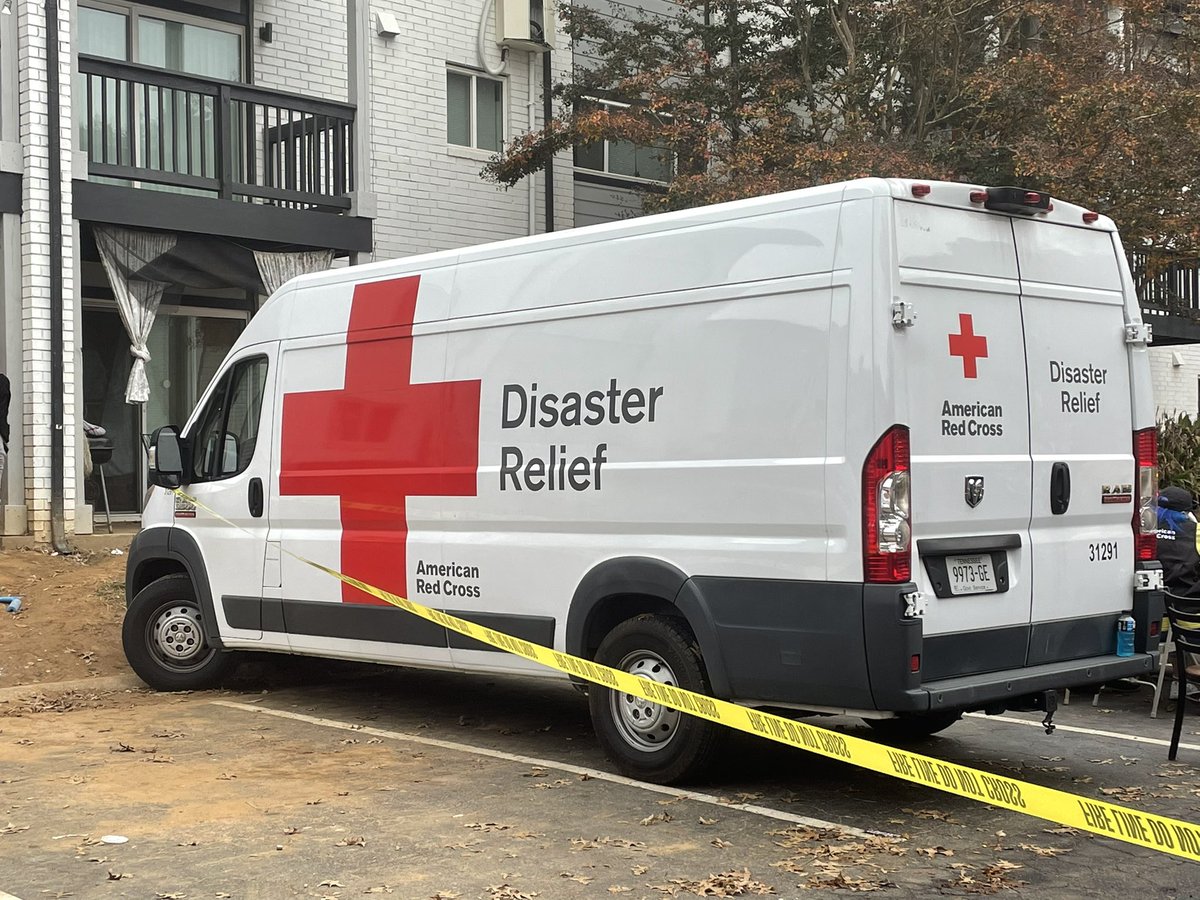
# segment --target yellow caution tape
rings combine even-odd
[[[455,632],[542,665],[613,690],[642,697],[646,700],[786,745],[945,792],[1147,848],[1200,862],[1200,826],[1000,775],[892,747],[660,683],[529,642],[403,598],[284,549],[290,557],[389,604]],[[240,526],[178,488],[175,493],[226,524],[244,531]]]

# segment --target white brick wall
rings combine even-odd
[[[21,236],[22,334],[24,395],[13,402],[13,419],[18,408],[22,410],[26,479],[25,488],[30,530],[40,541],[50,539],[50,476],[53,435],[51,426],[50,277],[52,264],[63,268],[64,407],[63,433],[56,438],[64,442],[64,515],[67,534],[74,530],[76,414],[75,407],[76,349],[74,268],[71,250],[74,239],[71,199],[73,129],[70,100],[72,73],[70,18],[73,2],[58,0],[60,26],[58,43],[60,94],[58,99],[61,175],[60,183],[52,186],[49,179],[49,108],[46,29],[42,0],[22,0],[15,4],[19,19],[19,98],[24,155],[23,204]],[[51,190],[59,193],[62,199],[64,251],[56,258],[51,255],[49,209]]]
[[[248,38],[254,47],[253,74],[255,84],[268,89],[286,91],[323,99],[343,102],[347,101],[347,41],[345,0],[257,0],[254,4],[254,26]],[[272,24],[273,42],[267,45],[258,39],[259,27],[267,22]]]
[[[1181,411],[1196,418],[1200,404],[1200,346],[1184,346],[1151,348],[1150,357],[1155,399],[1160,414],[1173,415]],[[1177,358],[1181,365],[1174,364]]]
[[[528,234],[528,184],[507,191],[483,180],[478,176],[489,154],[449,146],[446,139],[446,64],[479,69],[476,41],[483,0],[469,2],[395,0],[373,6],[370,38],[373,190],[378,202],[374,259],[384,259],[499,240]],[[255,5],[256,24],[272,21],[275,39],[269,45],[255,40],[255,80],[262,86],[340,101],[347,100],[346,53],[346,3],[342,0],[260,0]],[[511,51],[506,76],[507,135],[528,131],[528,53]],[[568,155],[556,163],[556,228],[570,227],[573,207]],[[388,40],[373,33],[374,11],[392,12],[401,23],[401,35]],[[544,176],[537,176],[536,231],[544,231]],[[540,57],[535,60],[536,122],[541,123]],[[493,36],[495,16],[488,16],[490,62],[494,65],[500,60]],[[560,76],[570,64],[570,52],[559,52],[554,59]]]

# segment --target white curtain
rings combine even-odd
[[[254,257],[267,294],[272,295],[288,281],[297,276],[328,269],[332,264],[334,256],[332,250],[316,250],[289,252],[271,252],[254,250]]]
[[[94,233],[99,253],[117,302],[121,318],[130,340],[130,352],[135,357],[124,396],[128,404],[144,403],[149,397],[149,386],[145,366],[151,359],[147,343],[164,292],[168,284],[139,276],[140,270],[174,247],[177,238],[173,234],[125,229],[113,226],[96,226]]]

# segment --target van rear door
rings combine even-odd
[[[917,547],[912,576],[927,599],[922,675],[925,680],[1024,666],[1027,652],[1031,600],[1028,555],[1032,495],[1028,399],[1019,277],[1009,217],[899,200],[895,201],[898,280],[894,297],[912,305],[917,320],[908,328],[896,329],[893,341],[899,417],[910,425],[914,540]]]
[[[1032,546],[1032,624],[1028,664],[1114,653],[1116,617],[1131,606],[1134,554],[1132,521],[1135,484],[1130,383],[1130,351],[1125,339],[1125,315],[1121,276],[1112,232],[1014,217],[1013,224],[1021,282],[1029,388],[1033,469]]]

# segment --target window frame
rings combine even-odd
[[[206,423],[214,403],[219,401],[222,405],[219,433],[221,446],[217,451],[216,460],[223,459],[224,437],[228,432],[232,394],[239,372],[250,365],[261,362],[266,366],[262,379],[262,391],[259,401],[259,417],[255,451],[262,433],[263,400],[266,394],[271,368],[269,355],[262,353],[254,353],[235,360],[214,378],[214,385],[184,436],[186,476],[189,484],[209,483],[231,479],[243,474],[253,462],[253,454],[244,466],[233,472],[215,474],[210,471],[197,475],[196,454],[204,451],[196,442]]]
[[[171,9],[122,0],[78,0],[78,6],[124,15],[126,22],[126,46],[129,58],[125,62],[141,65],[147,65],[138,58],[140,49],[138,20],[142,17],[181,24],[201,27],[233,34],[238,38],[238,83],[249,84],[247,27],[230,22],[178,12]]]
[[[450,152],[470,152],[490,155],[502,150],[509,137],[509,92],[507,78],[491,76],[479,70],[448,62],[444,73],[447,77],[452,74],[470,78],[468,128],[471,144],[460,144],[451,141],[449,136],[450,124],[449,89],[445,86],[446,94],[445,101],[446,143]],[[479,80],[499,84],[501,92],[499,106],[500,146],[494,149],[478,146],[478,89],[477,84]]]
[[[665,148],[660,148],[671,157],[669,164],[670,179],[664,180],[626,174],[612,171],[610,164],[610,145],[614,142],[606,138],[601,141],[602,145],[603,169],[598,169],[579,165],[575,160],[575,153],[572,154],[572,164],[575,170],[584,173],[592,173],[600,177],[615,179],[631,184],[638,184],[652,186],[667,186],[677,173],[677,156]],[[631,103],[594,96],[583,97],[584,103],[630,110],[635,105]],[[634,143],[635,153],[639,149],[661,149]],[[671,118],[670,114],[659,114],[666,118]]]

